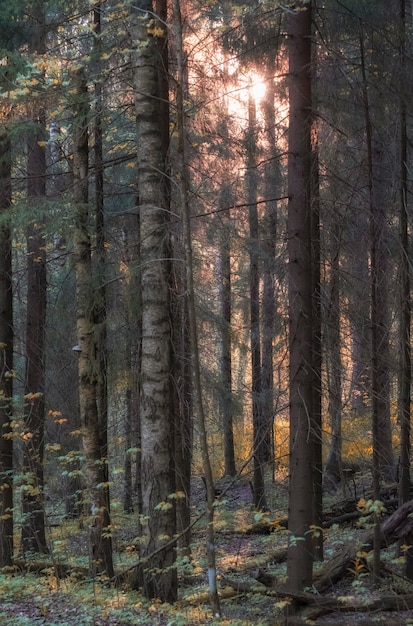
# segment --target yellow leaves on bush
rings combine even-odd
[[[50,417],[54,418],[54,422],[57,424],[62,424],[67,422],[68,421],[67,418],[62,417],[62,415],[61,411],[55,410],[49,410],[48,413]]]
[[[43,396],[44,395],[40,392],[37,392],[33,393],[29,393],[24,396],[24,399],[30,402],[30,403],[34,403],[36,399],[37,400]]]
[[[149,32],[147,33],[156,37],[163,37],[165,34],[165,30],[160,27],[155,26],[153,27],[148,27],[147,32]]]
[[[155,507],[156,510],[165,511],[163,512],[167,511],[173,507],[173,506],[170,502],[162,501]]]
[[[382,515],[380,514],[387,512],[383,502],[379,500],[375,500],[369,499],[367,501],[362,497],[357,504],[357,509],[361,512],[365,514],[369,514],[374,513],[377,515]]]

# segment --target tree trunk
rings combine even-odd
[[[96,277],[94,297],[94,306],[93,317],[96,349],[97,379],[96,391],[97,397],[99,440],[103,477],[101,489],[101,495],[106,510],[110,516],[110,504],[108,454],[108,392],[107,317],[106,268],[106,247],[104,205],[103,152],[103,130],[102,126],[103,104],[103,96],[101,64],[100,58],[102,53],[101,40],[102,32],[101,19],[102,5],[100,1],[95,5],[93,12],[93,25],[96,36],[94,40],[95,70],[96,74],[94,78],[94,99],[95,103],[94,118],[94,159],[95,181],[95,208],[96,242],[95,262],[93,270]]]
[[[256,116],[256,105],[250,90],[248,105],[247,167],[246,177],[247,195],[249,210],[249,250],[250,268],[249,273],[250,321],[251,362],[251,378],[253,429],[253,491],[254,505],[259,511],[267,508],[265,493],[264,472],[264,453],[265,447],[264,443],[265,431],[263,427],[261,353],[260,313],[259,230],[259,226],[257,202],[257,167],[255,150]]]
[[[125,243],[125,263],[128,268],[128,278],[126,282],[127,322],[127,360],[126,367],[128,371],[126,399],[127,403],[125,423],[125,435],[126,447],[124,473],[124,512],[130,512],[134,510],[133,496],[135,495],[139,514],[141,510],[141,495],[140,462],[141,456],[139,407],[140,397],[141,345],[141,315],[142,311],[141,298],[140,256],[139,225],[139,213],[129,215],[124,218],[123,230]],[[132,460],[134,455],[135,461],[135,484],[132,470],[133,466]]]
[[[13,377],[13,313],[12,290],[12,246],[10,226],[7,212],[11,204],[11,145],[7,127],[0,132],[0,213],[2,222],[0,228],[0,424],[2,436],[0,438],[0,479],[1,483],[0,496],[0,568],[11,566],[13,558],[13,444],[11,421],[12,417]]]
[[[95,299],[91,253],[91,245],[88,224],[88,138],[89,98],[85,76],[82,70],[77,70],[73,76],[73,88],[75,92],[73,109],[74,123],[73,179],[75,210],[75,227],[73,249],[74,264],[76,277],[78,354],[79,404],[85,460],[84,471],[90,519],[89,524],[89,544],[90,554],[89,567],[91,576],[104,571],[111,579],[113,575],[112,546],[110,531],[110,519],[106,495],[107,483],[106,450],[102,449],[97,392],[98,383],[97,379],[98,365],[96,361],[97,350],[94,315]]]
[[[300,590],[312,584],[313,545],[310,528],[314,521],[313,486],[314,431],[312,421],[312,387],[313,383],[312,360],[312,318],[313,312],[311,258],[311,140],[312,107],[311,86],[311,3],[297,3],[300,10],[289,15],[289,103],[288,214],[287,232],[289,263],[288,275],[289,283],[290,417],[289,526],[290,535],[287,564],[288,586],[291,590]]]
[[[326,360],[328,364],[328,411],[331,427],[331,440],[325,466],[325,476],[327,487],[330,483],[335,486],[342,480],[342,443],[341,420],[342,403],[341,364],[340,299],[339,261],[340,245],[340,217],[335,215],[334,221],[330,226],[331,231],[330,244],[331,268],[330,267],[329,298],[326,306],[325,321],[326,353]]]
[[[230,476],[236,476],[236,470],[233,424],[232,373],[232,354],[231,321],[232,315],[231,292],[231,246],[230,211],[231,191],[227,184],[223,185],[220,196],[221,208],[226,209],[221,213],[222,225],[222,235],[220,240],[219,259],[219,276],[220,292],[221,322],[220,332],[221,342],[221,353],[220,364],[221,382],[220,407],[223,430],[224,462],[224,474]]]
[[[137,179],[140,213],[140,229],[142,272],[142,358],[140,413],[141,417],[142,481],[142,512],[148,523],[145,529],[146,541],[143,554],[157,553],[145,566],[143,577],[144,592],[149,597],[157,597],[164,601],[175,602],[177,595],[177,575],[174,567],[175,550],[168,542],[176,531],[175,508],[169,497],[175,492],[173,392],[171,386],[172,362],[172,339],[171,298],[172,280],[170,263],[171,253],[169,225],[169,194],[166,165],[166,155],[168,148],[169,123],[165,85],[167,74],[165,63],[166,40],[165,33],[166,3],[162,0],[155,7],[150,0],[137,0],[131,9],[131,29],[133,40],[138,43],[133,60],[133,80],[136,116],[137,164]],[[160,30],[158,37],[153,35],[153,23]]]
[[[406,112],[406,95],[403,88],[406,79],[405,70],[405,63],[406,13],[405,0],[400,0],[400,66],[401,78],[400,83],[401,87],[400,106],[400,209],[399,225],[400,231],[400,268],[401,276],[400,280],[401,296],[400,325],[400,364],[399,403],[399,417],[401,428],[400,479],[399,492],[401,505],[410,498],[411,481],[410,476],[410,454],[411,444],[410,440],[411,402],[411,351],[410,338],[411,332],[410,265],[409,261],[410,247],[408,221],[408,206],[407,135]]]
[[[191,358],[190,362],[192,371],[194,411],[197,416],[201,448],[201,454],[206,488],[207,506],[206,551],[208,570],[209,598],[214,617],[220,617],[221,612],[217,586],[215,534],[214,520],[215,514],[215,491],[208,447],[206,421],[203,402],[200,372],[200,364],[196,317],[191,225],[188,197],[189,185],[186,157],[186,140],[183,91],[184,77],[184,58],[181,7],[179,0],[174,0],[173,6],[175,17],[175,24],[178,34],[176,38],[178,65],[177,114],[178,142],[178,157],[180,173],[180,201],[185,253],[186,281],[186,298],[188,309],[188,321],[191,352]]]
[[[323,515],[322,457],[322,336],[321,321],[321,270],[320,266],[321,254],[320,227],[320,205],[318,145],[318,128],[315,120],[313,118],[311,131],[312,141],[311,189],[311,262],[312,290],[311,294],[312,302],[312,371],[313,375],[312,396],[312,424],[314,449],[313,454],[314,524],[321,530]],[[319,529],[314,535],[314,558],[319,561],[323,560],[323,534]],[[315,64],[313,63],[313,71],[315,74]]]
[[[277,228],[277,202],[275,198],[279,195],[280,181],[280,175],[279,168],[276,164],[278,158],[275,132],[276,126],[275,110],[274,106],[275,98],[275,89],[273,77],[275,73],[275,55],[271,53],[267,63],[267,72],[268,80],[264,105],[265,127],[269,162],[265,165],[264,174],[264,195],[267,200],[265,206],[265,231],[263,228],[263,249],[264,259],[263,282],[262,329],[262,414],[264,431],[263,440],[263,459],[265,463],[274,463],[274,364],[273,354],[274,326],[277,303],[276,303],[274,282]]]
[[[45,531],[44,488],[44,437],[45,415],[45,336],[47,289],[46,262],[46,247],[44,235],[44,208],[41,204],[45,201],[46,191],[46,159],[45,142],[47,138],[45,125],[46,119],[44,108],[28,112],[32,123],[27,145],[28,152],[27,159],[27,196],[34,210],[38,212],[31,221],[27,229],[27,306],[26,329],[25,414],[25,435],[23,445],[23,481],[22,504],[23,515],[22,536],[22,547],[24,555],[30,552],[48,552]],[[41,55],[45,53],[44,14],[41,2],[35,1],[31,17],[32,34],[29,45],[31,52]]]
[[[410,243],[408,219],[408,175],[407,164],[408,154],[406,93],[404,88],[406,79],[406,0],[400,0],[399,28],[400,32],[400,115],[400,213],[399,221],[400,233],[400,270],[401,274],[400,281],[401,300],[400,315],[400,371],[399,394],[400,448],[400,468],[399,497],[400,505],[408,501],[410,497],[411,484],[410,467],[411,442],[411,306],[410,285],[411,281],[409,260],[410,256]],[[413,579],[413,546],[406,551],[405,575],[411,580]]]
[[[389,305],[388,248],[388,232],[386,211],[388,194],[387,167],[386,168],[384,138],[379,131],[384,123],[381,107],[379,111],[371,109],[362,28],[360,25],[360,47],[364,113],[365,117],[368,189],[369,193],[370,245],[371,321],[371,382],[373,449],[373,483],[376,494],[380,493],[380,484],[382,479],[391,481],[394,477],[391,424],[390,414],[389,331],[390,326]],[[374,41],[371,46],[374,52]]]

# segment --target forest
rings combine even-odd
[[[265,626],[311,624],[413,625],[413,487],[411,481],[411,362],[412,202],[413,3],[405,0],[0,0],[0,625],[181,626]]]

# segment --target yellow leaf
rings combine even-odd
[[[156,37],[163,37],[165,32],[164,29],[163,29],[159,27],[154,27],[152,28],[148,28],[147,30],[148,34],[150,34]]]

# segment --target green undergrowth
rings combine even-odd
[[[286,517],[286,500],[283,492],[275,482],[269,498],[272,503],[271,512],[255,512],[250,502],[227,498],[216,507],[216,536],[218,580],[223,616],[220,620],[211,617],[207,587],[204,518],[193,529],[191,562],[178,556],[179,600],[174,606],[146,600],[138,591],[112,586],[104,578],[91,580],[87,576],[88,555],[87,526],[81,529],[78,522],[66,521],[48,530],[52,557],[42,557],[43,565],[34,572],[23,568],[0,573],[0,625],[27,626],[67,626],[135,626],[242,626],[275,626],[285,624],[286,599],[276,594],[275,588],[268,588],[260,580],[260,572],[270,576],[276,586],[283,587],[286,581],[285,555],[288,533],[281,523]],[[139,545],[135,514],[116,513],[112,517],[115,567],[117,574],[138,563]],[[360,557],[356,559],[349,572],[334,593],[356,601],[378,591],[373,584],[369,566],[370,555],[364,554],[361,546]],[[324,547],[327,561],[346,545],[362,536],[370,522],[367,516],[358,522],[341,526],[335,525],[324,531]],[[404,593],[409,591],[411,584],[396,576],[402,571],[402,556],[398,555],[395,545],[382,552],[382,562],[387,569],[395,572],[395,576],[381,580],[382,593],[395,591],[394,581],[397,580],[397,589]],[[272,531],[265,534],[246,532],[260,525]],[[59,574],[58,563],[65,566],[65,575]],[[333,504],[334,496],[329,496],[328,504]],[[316,563],[315,571],[324,566]],[[194,509],[194,516],[200,513]]]

